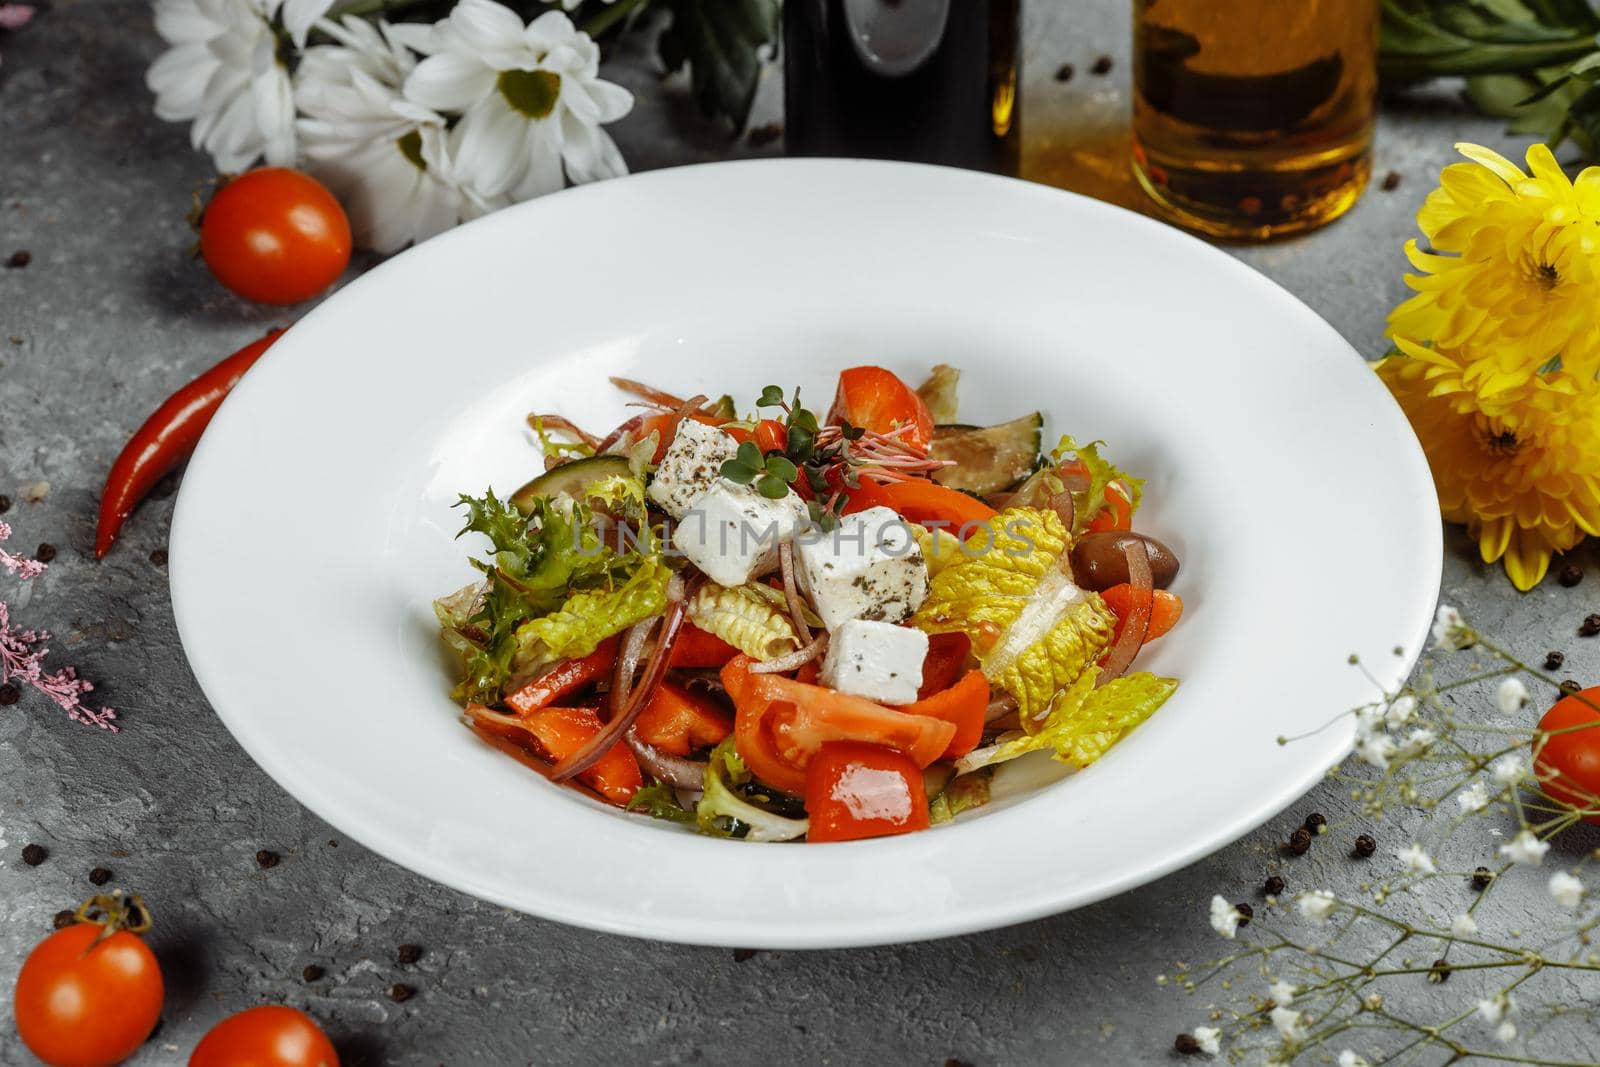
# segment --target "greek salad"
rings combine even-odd
[[[1070,435],[1046,451],[1040,412],[988,427],[958,422],[958,370],[939,364],[917,389],[880,366],[846,369],[825,412],[806,408],[800,393],[769,385],[747,408],[730,397],[679,397],[631,380],[612,379],[639,412],[602,436],[553,413],[527,416],[545,471],[509,495],[461,496],[464,530],[487,543],[473,562],[478,579],[434,604],[444,641],[459,659],[463,720],[480,738],[558,782],[569,782],[612,804],[709,835],[755,841],[831,842],[919,831],[988,802],[995,768],[1033,751],[1080,769],[1095,761],[1171,697],[1177,680],[1131,669],[1143,647],[1174,628],[1183,606],[1171,587],[1180,563],[1166,544],[1133,528],[1143,483]]]

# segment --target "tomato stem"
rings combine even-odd
[[[103,940],[120,930],[142,935],[153,927],[152,915],[140,896],[127,894],[120,889],[110,894],[96,894],[77,909],[75,916],[76,922],[102,925],[103,929],[97,940]]]

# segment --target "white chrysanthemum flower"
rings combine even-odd
[[[1523,780],[1527,771],[1527,764],[1520,755],[1508,754],[1494,761],[1490,766],[1491,775],[1497,783],[1506,786],[1514,786]]]
[[[1552,875],[1548,885],[1551,896],[1562,906],[1569,909],[1577,908],[1585,891],[1585,887],[1580,879],[1568,872],[1562,871]]]
[[[1432,630],[1433,648],[1445,650],[1458,650],[1470,647],[1477,642],[1476,634],[1468,627],[1458,610],[1452,606],[1441,604],[1438,608]]]
[[[1470,914],[1460,913],[1452,920],[1451,931],[1454,936],[1460,938],[1470,937],[1478,932],[1478,926]]]
[[[1337,1063],[1339,1067],[1370,1067],[1369,1062],[1364,1057],[1349,1049],[1345,1049],[1340,1052]]]
[[[1365,762],[1380,769],[1387,769],[1390,759],[1398,751],[1394,741],[1385,735],[1375,734],[1361,741],[1356,748],[1357,755]]]
[[[419,50],[429,54],[406,79],[405,96],[426,108],[463,114],[450,136],[450,150],[458,167],[482,197],[508,196],[518,201],[561,189],[566,178],[578,183],[626,174],[627,167],[613,140],[599,127],[622,117],[633,107],[630,92],[598,77],[599,48],[560,11],[547,11],[525,26],[517,14],[492,0],[460,0],[447,18],[435,24]]]
[[[1296,1010],[1282,1007],[1274,1007],[1270,1014],[1271,1022],[1279,1034],[1287,1041],[1297,1043],[1303,1041],[1307,1035],[1302,1018],[1302,1013]]]
[[[1238,927],[1243,917],[1236,907],[1220,895],[1215,895],[1210,902],[1210,923],[1213,929],[1223,937],[1231,939],[1235,938]]]
[[[297,125],[310,170],[338,195],[348,212],[357,244],[384,253],[394,252],[502,205],[476,197],[458,180],[448,152],[444,117],[403,98],[402,88],[416,61],[404,41],[414,28],[347,17],[339,24],[321,22],[321,28],[340,43],[308,48],[296,73],[296,101],[304,115]]]
[[[1436,873],[1436,865],[1426,851],[1418,844],[1415,843],[1397,852],[1397,857],[1410,875],[1428,875]]]
[[[1502,713],[1510,714],[1524,707],[1529,702],[1529,695],[1526,685],[1517,677],[1508,677],[1501,682],[1497,690],[1496,697],[1497,706]]]
[[[1412,730],[1400,744],[1398,750],[1401,757],[1414,757],[1427,751],[1437,741],[1437,735],[1434,731],[1424,728],[1418,728]]]
[[[1269,993],[1272,999],[1277,1005],[1286,1006],[1291,1004],[1297,991],[1297,987],[1286,981],[1280,979],[1273,982],[1269,987]]]
[[[1395,698],[1389,705],[1385,714],[1385,718],[1390,727],[1398,727],[1410,721],[1416,711],[1416,699],[1408,693]]]
[[[1481,781],[1476,781],[1469,787],[1457,794],[1457,801],[1464,813],[1475,813],[1481,811],[1488,806],[1490,798],[1485,784]]]
[[[264,156],[269,164],[288,166],[295,161],[294,105],[289,73],[279,56],[273,19],[281,14],[285,27],[302,42],[309,26],[327,10],[332,0],[155,0],[155,28],[171,47],[149,67],[145,83],[156,96],[155,113],[166,121],[191,122],[191,144],[208,152],[220,172],[239,172]]]
[[[1507,844],[1499,846],[1498,853],[1515,863],[1534,865],[1541,865],[1543,857],[1550,847],[1548,843],[1540,840],[1530,830],[1522,830]]]
[[[1296,901],[1297,908],[1302,917],[1317,923],[1326,922],[1336,907],[1336,898],[1332,892],[1325,890],[1314,890],[1303,894]]]
[[[1214,1056],[1220,1054],[1220,1046],[1221,1033],[1220,1029],[1213,1027],[1198,1027],[1192,1032],[1201,1051],[1208,1055]]]

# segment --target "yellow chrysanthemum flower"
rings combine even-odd
[[[1405,354],[1383,359],[1376,368],[1411,421],[1429,461],[1445,520],[1464,523],[1477,541],[1484,562],[1504,561],[1506,572],[1518,590],[1530,590],[1545,576],[1552,553],[1572,548],[1587,534],[1600,534],[1600,398],[1592,383],[1565,372],[1532,376],[1485,399],[1469,383],[1470,372],[1482,361],[1456,353],[1426,348],[1402,339],[1398,343]]]
[[[1557,356],[1567,370],[1587,378],[1600,369],[1600,181],[1600,167],[1586,168],[1575,181],[1568,180],[1547,145],[1535,144],[1526,151],[1528,173],[1491,150],[1467,143],[1455,147],[1471,162],[1450,165],[1441,174],[1441,186],[1428,196],[1417,223],[1435,251],[1425,253],[1414,239],[1405,247],[1409,260],[1421,273],[1405,277],[1416,294],[1394,310],[1389,319],[1389,336],[1431,343],[1439,349],[1472,351],[1475,357],[1462,373],[1470,388],[1486,396],[1523,385]]]

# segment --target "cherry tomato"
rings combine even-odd
[[[189,1060],[189,1067],[338,1067],[339,1059],[334,1046],[314,1020],[301,1011],[283,1005],[264,1005],[240,1012],[225,1019],[210,1030],[195,1048]]]
[[[902,439],[920,449],[926,449],[931,442],[934,424],[931,412],[920,396],[889,370],[874,366],[862,366],[841,371],[835,399],[827,417],[828,424],[845,420],[855,426],[879,433],[887,433],[903,425],[911,426]]]
[[[834,742],[823,744],[810,762],[806,777],[805,805],[810,822],[807,842],[842,841],[904,833],[927,828],[930,821],[923,774],[914,760],[896,749],[854,742]]]
[[[1552,797],[1582,809],[1600,808],[1600,715],[1593,709],[1600,706],[1600,687],[1593,687],[1560,699],[1540,720],[1539,729],[1551,734],[1538,752],[1535,769],[1544,791]],[[1600,824],[1600,815],[1588,815],[1585,821]]]
[[[49,1067],[108,1067],[133,1056],[159,1022],[165,989],[158,961],[140,938],[120,915],[107,924],[84,921],[57,931],[38,945],[26,959],[17,978],[13,1004],[17,1027],[24,1044]]]
[[[763,419],[755,427],[753,438],[763,453],[784,452],[787,447],[787,427],[777,420]]]
[[[202,256],[216,279],[240,297],[260,303],[285,305],[303,302],[327,290],[345,270],[351,255],[351,231],[345,213],[328,189],[308,175],[288,169],[270,167],[253,170],[227,183],[213,196],[202,217],[200,240]]]

